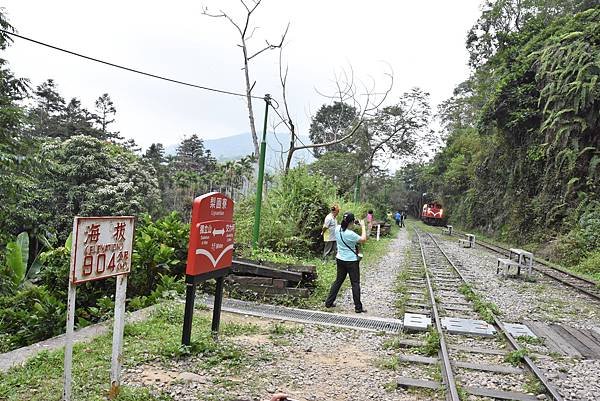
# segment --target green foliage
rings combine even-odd
[[[173,213],[153,222],[149,215],[142,215],[136,228],[135,244],[132,261],[132,270],[135,274],[131,274],[129,294],[133,296],[149,294],[153,290],[160,275],[182,276],[184,272],[187,249],[187,244],[189,237],[189,225],[183,223],[177,213]]]
[[[425,344],[417,349],[418,352],[424,355],[429,356],[437,356],[440,348],[440,337],[438,332],[434,328],[430,328],[426,335],[425,340]]]
[[[277,322],[269,326],[269,333],[273,335],[277,335],[279,336],[291,334],[298,334],[303,333],[303,326],[299,325],[292,326]]]
[[[318,250],[320,236],[323,220],[329,212],[329,199],[335,198],[335,187],[319,175],[310,175],[306,167],[298,167],[291,170],[285,175],[279,177],[273,189],[270,190],[262,208],[259,247],[294,256],[305,257]],[[252,237],[252,233],[254,210],[254,198],[249,198],[236,204],[236,241],[242,244],[250,244]]]
[[[523,361],[525,357],[529,354],[528,350],[524,348],[523,348],[519,350],[512,351],[505,355],[504,360],[504,361],[516,366],[520,365]]]
[[[483,300],[480,295],[475,292],[468,284],[464,284],[459,288],[459,292],[464,295],[467,300],[472,302],[475,310],[480,316],[483,320],[489,323],[494,323],[494,316],[500,315],[500,311],[496,305],[490,302]]]
[[[596,251],[589,254],[574,267],[574,270],[577,272],[592,276],[594,278],[600,283],[600,251]]]
[[[591,209],[599,202],[600,128],[599,108],[600,44],[600,10],[595,2],[576,1],[557,2],[498,0],[487,2],[467,41],[475,69],[470,79],[457,87],[453,97],[442,104],[440,111],[447,144],[429,164],[408,167],[403,174],[410,202],[419,206],[421,193],[432,193],[443,202],[451,223],[497,236],[511,243],[559,243],[548,249],[561,263],[575,265],[588,256],[591,248],[599,246],[592,232],[599,232]]]
[[[45,288],[31,285],[25,285],[12,296],[0,296],[0,331],[4,338],[0,345],[5,348],[0,350],[0,352],[5,352],[13,348],[30,344],[61,333],[64,329],[66,318],[64,303],[60,301],[48,292]]]
[[[29,239],[27,233],[22,232],[18,235],[15,241],[12,241],[7,244],[4,257],[4,266],[0,266],[0,275],[7,277],[15,288],[20,286],[23,282],[25,280],[29,255]]]
[[[158,208],[160,200],[157,181],[152,168],[138,156],[122,147],[89,137],[80,135],[61,142],[56,140],[45,142],[41,154],[46,161],[46,168],[40,170],[38,176],[38,185],[43,195],[36,207],[49,213],[44,223],[54,228],[62,239],[66,238],[72,227],[73,215],[88,216],[119,215],[138,215],[144,212],[153,212]]]
[[[334,102],[333,105],[324,105],[319,109],[314,117],[313,117],[309,131],[309,137],[313,143],[324,143],[333,141],[343,137],[349,134],[358,122],[359,118],[356,108],[342,102]],[[323,147],[318,147],[314,149],[314,153],[317,158],[328,152],[341,152],[343,153],[352,152],[355,148],[353,137],[340,143]]]

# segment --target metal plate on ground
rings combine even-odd
[[[504,322],[502,323],[505,328],[512,336],[516,338],[519,337],[532,337],[537,338],[537,337],[527,326],[523,324],[505,323]]]
[[[284,307],[275,305],[263,304],[233,299],[223,299],[222,311],[254,316],[275,319],[341,327],[378,332],[382,331],[392,333],[399,333],[402,329],[402,321],[397,319],[383,318],[354,314],[348,315],[344,314]],[[196,302],[204,304],[210,308],[214,303],[214,297],[208,296],[202,299],[204,297],[198,297]]]
[[[441,318],[441,326],[451,334],[477,335],[478,336],[493,336],[497,333],[493,326],[482,320],[459,318]]]
[[[426,315],[422,314],[405,313],[404,316],[403,322],[405,330],[414,331],[426,331],[432,323],[431,318]]]

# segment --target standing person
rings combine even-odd
[[[337,225],[337,216],[339,212],[339,205],[333,205],[330,210],[332,211],[326,216],[322,229],[324,244],[323,258],[326,258],[330,254],[335,254],[337,250],[336,246],[335,229]]]
[[[368,210],[367,215],[367,236],[370,236],[372,231],[373,223],[373,210]]]
[[[401,221],[402,217],[402,215],[400,211],[398,210],[395,214],[394,216],[397,226],[400,226]]]
[[[344,214],[340,227],[336,226],[335,235],[337,244],[336,265],[337,272],[336,279],[332,285],[328,296],[325,302],[325,306],[329,308],[333,307],[340,288],[344,281],[347,275],[349,275],[352,288],[353,299],[356,313],[365,313],[360,297],[360,278],[359,255],[356,249],[356,244],[366,242],[367,239],[364,221],[360,221],[361,231],[361,235],[356,234],[352,229],[359,222],[354,220],[354,216],[350,211]]]
[[[404,212],[401,212],[400,225],[401,229],[403,227],[405,227],[404,222],[406,218],[406,211],[402,211]]]

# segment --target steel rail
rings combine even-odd
[[[460,401],[460,397],[458,393],[447,346],[441,324],[438,312],[437,305],[434,294],[433,288],[428,271],[423,248],[421,241],[421,237],[418,231],[414,229],[417,235],[421,252],[422,260],[425,272],[433,315],[436,327],[440,340],[440,349],[442,356],[442,365],[447,389],[446,398],[449,401]]]
[[[544,386],[552,400],[557,401],[564,401],[564,400],[557,390],[549,381],[543,373],[528,356],[524,355],[523,360],[532,373],[537,377]],[[519,351],[523,349],[515,339],[505,328],[498,318],[492,313],[494,321],[499,330],[515,350]],[[469,284],[462,274],[430,233],[428,233],[429,236],[445,258],[464,283]]]
[[[575,283],[570,282],[556,274],[555,272],[566,275],[576,280],[580,280],[586,284],[592,286],[595,290],[600,284],[594,281],[568,271],[564,269],[553,266],[549,264],[545,261],[534,257],[535,262],[544,267],[542,268],[534,265],[533,269],[559,282],[575,289],[599,301],[600,301],[600,288],[597,292],[593,292]],[[476,244],[504,256],[508,256],[510,254],[510,250],[503,247],[485,242],[477,239]]]

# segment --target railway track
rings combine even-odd
[[[534,258],[534,262],[533,269],[540,273],[591,297],[600,302],[600,283],[599,283],[563,269],[551,265],[547,262],[538,258]],[[478,239],[475,244],[504,256],[508,257],[510,253],[509,249],[482,241]]]
[[[405,316],[405,327],[412,316],[430,316],[435,329],[435,334],[429,333],[425,338],[437,335],[439,339],[438,358],[426,357],[409,353],[399,355],[398,359],[402,362],[421,364],[440,364],[442,385],[435,381],[403,377],[399,378],[398,384],[403,387],[418,387],[432,389],[439,392],[443,390],[446,401],[460,401],[468,394],[489,399],[528,401],[543,399],[562,401],[562,397],[521,347],[502,322],[491,311],[486,314],[491,324],[479,320],[476,303],[468,294],[468,280],[439,246],[432,235],[425,236],[414,229],[418,240],[419,256],[413,256],[412,267],[408,270],[412,276],[405,281],[414,287],[406,309],[407,313],[421,313],[417,315]],[[404,339],[399,341],[402,346],[418,350],[423,338],[416,334],[418,340]],[[537,380],[536,386],[541,386],[535,395],[525,383]],[[419,288],[426,288],[419,301]],[[505,361],[518,362],[518,367]]]

